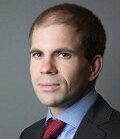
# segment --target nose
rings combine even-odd
[[[48,60],[48,58],[44,58],[41,62],[41,66],[40,71],[41,74],[52,74],[53,75],[57,73],[58,71],[55,64],[54,60],[49,58]]]

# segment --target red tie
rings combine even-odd
[[[55,120],[51,118],[50,118],[47,123],[44,133],[42,139],[56,139],[62,130],[64,128],[65,124],[63,121],[57,120],[55,118]]]

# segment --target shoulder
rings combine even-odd
[[[106,123],[110,123],[108,124],[115,123],[119,123],[120,125],[120,112],[111,107],[108,103],[109,102],[105,102],[107,101],[105,100],[99,95],[98,94],[98,98],[95,104],[92,109],[96,116],[97,116],[96,119],[96,120],[101,122],[101,124],[103,120],[103,124],[105,122]],[[94,119],[95,121],[95,116]]]
[[[111,118],[112,116],[111,121],[114,122],[120,122],[120,112],[116,110],[113,109],[112,115]]]
[[[107,138],[112,139],[118,139],[120,136],[120,112],[116,111],[117,110],[112,109],[112,111],[109,121],[105,123],[104,124],[99,126],[99,128],[103,130],[104,132],[105,130],[106,136]]]
[[[31,139],[34,138],[35,139],[36,136],[40,136],[40,133],[42,133],[44,129],[45,119],[46,118],[43,119],[38,121],[33,124],[25,129],[23,131],[21,134],[20,139],[29,139],[27,138]]]
[[[116,131],[119,131],[119,135],[120,133],[120,112],[116,111],[118,110],[112,109],[112,113],[109,121],[109,128],[110,126],[112,130],[117,129]]]
[[[105,134],[105,139],[118,139],[120,136],[120,112],[119,112],[111,107],[99,94],[98,97],[98,98],[89,111],[86,115],[86,116],[83,121],[82,124],[86,126],[85,124],[88,122],[89,122],[88,126],[91,122],[91,125],[100,131]],[[87,133],[89,132],[87,131],[86,131]],[[84,130],[86,130],[85,128]]]
[[[113,109],[100,95],[97,103],[99,104],[95,107],[97,108],[96,112],[97,116],[97,120],[96,120],[99,124],[97,125],[99,129],[100,129],[106,133],[106,138],[113,139],[118,139],[120,136],[120,112],[114,109]]]

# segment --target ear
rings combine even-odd
[[[90,74],[89,81],[93,81],[94,80],[98,77],[100,72],[101,72],[103,65],[103,57],[101,55],[97,55],[92,59],[90,67]]]

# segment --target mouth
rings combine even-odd
[[[56,83],[52,84],[45,83],[42,83],[38,84],[38,86],[39,87],[41,91],[48,92],[55,92],[58,88],[59,90],[60,84]]]

